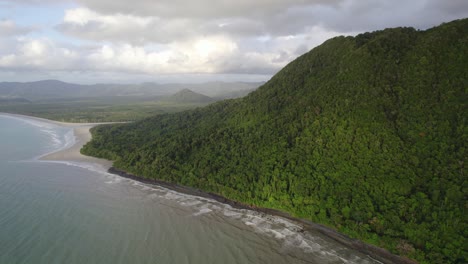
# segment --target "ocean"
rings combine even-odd
[[[284,219],[247,210],[237,209],[208,199],[182,194],[162,188],[148,185],[107,173],[94,164],[42,161],[38,159],[41,155],[69,147],[74,143],[73,129],[39,121],[0,114],[0,263],[101,263],[189,263],[194,264],[223,263],[263,263],[267,264],[282,263],[292,264],[297,263],[380,263],[318,234],[300,232],[300,226]]]

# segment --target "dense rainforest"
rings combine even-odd
[[[93,139],[81,150],[85,154],[114,160],[115,167],[146,178],[155,178],[198,188],[249,204],[283,210],[293,215],[330,226],[350,236],[385,248],[423,263],[467,263],[467,179],[464,166],[467,162],[466,147],[468,140],[467,118],[468,60],[468,18],[423,31],[407,28],[387,29],[350,37],[337,37],[329,40],[293,61],[257,90],[244,98],[223,101],[201,108],[174,114],[165,114],[134,123],[95,127],[92,131]]]

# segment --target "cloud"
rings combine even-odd
[[[199,0],[195,1],[187,0],[160,0],[156,1],[152,0],[126,1],[128,0],[77,0],[77,2],[85,6],[102,13],[110,14],[121,13],[145,16],[155,16],[165,18],[191,18],[214,19],[223,18],[242,17],[259,18],[280,13],[293,6],[297,6],[316,5],[320,4],[327,5],[334,5],[342,0],[258,0],[254,1],[248,0],[238,0],[234,1],[228,0]]]
[[[248,50],[239,46],[235,41],[225,36],[218,36],[202,37],[169,44],[162,48],[158,46],[141,46],[129,44],[107,44],[77,47],[63,47],[49,39],[42,39],[26,38],[18,40],[14,49],[10,52],[0,54],[0,68],[5,69],[36,71],[44,70],[63,71],[85,71],[108,72],[120,72],[146,74],[216,74],[220,73],[237,74],[272,74],[297,55],[293,52],[298,47],[290,42],[291,50],[279,43],[286,40],[277,40],[276,47],[281,48],[281,52],[276,51],[274,47],[268,48],[274,50],[269,52],[265,51],[260,52],[253,49]]]
[[[0,56],[0,67],[2,71],[13,70],[69,72],[96,72],[108,76],[112,73],[154,76],[174,74],[230,74],[271,75],[298,56],[332,37],[339,35],[354,35],[362,32],[397,26],[411,26],[422,29],[459,18],[468,17],[468,0],[441,1],[437,0],[392,1],[382,0],[224,0],[141,0],[137,1],[117,0],[76,0],[72,8],[64,10],[62,21],[51,28],[46,28],[42,31],[52,35],[37,37],[41,32],[27,35],[34,28],[19,26],[11,20],[0,20]],[[0,0],[0,4],[40,6],[43,1],[35,0]],[[49,5],[61,5],[60,0],[45,0]]]
[[[82,39],[97,41],[106,41],[143,44],[144,43],[167,43],[177,39],[182,39],[196,34],[197,32],[190,33],[187,29],[191,26],[191,22],[185,19],[176,19],[169,21],[164,21],[155,17],[142,17],[125,14],[103,15],[86,8],[76,8],[65,11],[64,21],[55,28],[66,34]]]
[[[7,37],[20,35],[24,35],[34,30],[32,27],[25,27],[17,25],[14,21],[10,20],[0,20],[0,37]]]
[[[307,13],[310,18],[308,23],[320,25],[327,29],[333,30],[339,32],[359,32],[370,31],[392,27],[408,26],[423,29],[439,25],[441,23],[468,16],[468,1],[460,0],[447,1],[433,0],[416,0],[412,1],[398,0],[393,1],[381,0],[344,0],[339,5],[331,6],[320,6],[312,8],[303,9],[302,12]]]
[[[389,27],[412,26],[423,29],[464,16],[468,16],[468,1],[459,0],[445,1],[433,0],[397,1],[375,0],[354,0],[314,1],[300,0],[220,1],[164,0],[160,1],[144,0],[140,1],[106,0],[79,0],[79,2],[88,6],[67,10],[63,22],[56,27],[61,32],[77,38],[95,41],[121,42],[134,44],[155,43],[164,44],[193,38],[197,36],[224,35],[238,39],[266,36],[279,37],[303,34],[315,27],[321,27],[330,31],[345,34],[375,30]]]
[[[156,17],[166,21],[183,18],[193,23],[188,26],[186,31],[193,30],[208,29],[212,31],[224,30],[228,33],[247,34],[251,35],[256,34],[280,35],[300,33],[307,27],[320,26],[340,32],[363,31],[398,26],[413,26],[421,28],[425,28],[458,18],[468,16],[468,0],[452,0],[448,1],[434,0],[416,0],[412,1],[400,0],[389,1],[385,0],[243,0],[230,1],[226,0],[160,0],[156,1],[150,0],[131,1],[123,0],[76,0],[81,4],[102,14],[129,14],[133,16],[150,17]]]
[[[79,59],[77,52],[67,48],[59,47],[53,42],[47,39],[35,39],[21,38],[17,40],[15,48],[12,52],[0,55],[0,68],[4,69],[27,70],[63,70],[72,69],[73,67]]]
[[[303,13],[301,9],[291,8],[284,14],[277,17],[279,21],[268,26],[265,22],[243,18],[203,20],[196,18],[182,18],[164,19],[157,17],[150,17],[119,13],[111,15],[98,13],[87,8],[76,8],[67,10],[62,23],[56,28],[62,32],[75,37],[101,43],[101,48],[93,51],[87,58],[93,62],[88,64],[91,69],[154,73],[225,73],[272,74],[305,51],[340,33],[331,30],[326,31],[318,26],[307,26],[299,19],[293,23],[286,23],[289,16],[298,16]],[[299,24],[303,23],[303,27],[295,26],[295,23]],[[274,34],[273,29],[279,29]]]

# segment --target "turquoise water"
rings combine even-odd
[[[234,209],[229,206],[201,198],[180,194],[161,188],[153,187],[105,173],[91,164],[43,162],[36,159],[41,155],[73,144],[73,136],[70,129],[36,121],[0,115],[0,263],[204,263],[378,263],[371,259],[318,235],[298,232],[299,227],[280,218],[262,215],[251,211]]]

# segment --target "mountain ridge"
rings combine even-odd
[[[468,252],[461,246],[466,244],[466,224],[464,201],[466,185],[462,169],[467,161],[465,150],[468,142],[466,96],[468,60],[468,18],[444,24],[422,32],[411,28],[396,28],[361,34],[355,37],[337,37],[329,40],[288,64],[265,84],[244,98],[219,102],[196,110],[151,118],[132,124],[96,127],[92,130],[93,138],[81,151],[86,154],[113,160],[116,168],[145,178],[161,180],[194,187],[248,204],[282,210],[296,216],[333,227],[348,235],[385,248],[423,263],[465,263]]]

